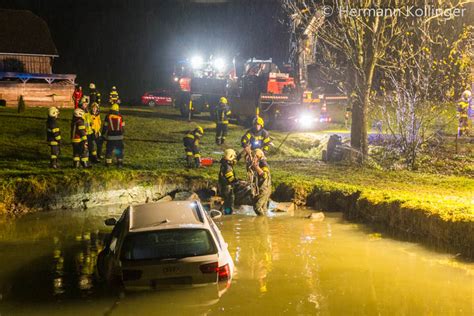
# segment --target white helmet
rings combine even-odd
[[[471,91],[467,90],[465,90],[462,94],[462,99],[466,100],[466,101],[470,98],[472,94]]]
[[[74,117],[78,117],[82,118],[84,115],[84,111],[82,109],[78,108],[74,110]]]
[[[95,89],[96,88],[94,83],[90,83],[89,86],[90,89]]]
[[[59,114],[59,110],[55,107],[50,107],[48,110],[48,114],[50,117],[54,117],[57,118]]]
[[[236,159],[237,157],[235,150],[229,148],[224,151],[224,159],[230,161],[232,161]]]

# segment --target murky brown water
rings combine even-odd
[[[235,215],[222,218],[218,223],[229,246],[236,265],[236,274],[228,291],[220,298],[210,288],[161,292],[119,293],[98,285],[93,276],[95,258],[102,245],[102,241],[107,229],[102,223],[104,218],[121,212],[115,207],[79,212],[54,212],[27,216],[15,221],[0,220],[0,315],[139,315],[194,314],[267,315],[271,314],[308,315],[474,315],[474,264],[457,262],[449,255],[432,252],[417,244],[397,241],[372,232],[362,226],[342,221],[340,213],[327,214],[324,222],[317,222],[304,218],[305,211],[294,216],[280,216],[265,218],[243,215]]]

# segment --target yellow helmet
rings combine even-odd
[[[78,117],[82,118],[84,115],[85,114],[83,110],[79,108],[78,108],[74,110],[74,117]]]
[[[59,114],[59,110],[55,107],[50,107],[48,110],[48,114],[50,117],[54,117],[57,118]]]
[[[119,105],[116,103],[115,103],[111,106],[110,110],[113,111],[117,111],[118,113],[119,109]]]
[[[198,126],[197,126],[195,130],[195,131],[198,136],[202,136],[204,133],[204,131],[202,127]]]
[[[263,129],[264,125],[264,121],[263,118],[262,118],[259,116],[257,116],[253,121],[253,125],[261,125]]]
[[[95,89],[96,88],[94,83],[90,83],[89,86],[90,89]]]
[[[462,94],[462,99],[466,100],[466,101],[470,98],[472,94],[471,91],[467,90],[465,90]]]
[[[264,152],[260,149],[255,149],[255,156],[259,159],[263,158],[265,157]]]
[[[112,90],[116,90],[117,89],[116,86],[112,86]]]
[[[224,151],[224,159],[230,161],[236,160],[237,156],[235,150],[229,148]]]
[[[226,105],[228,104],[228,101],[226,97],[221,97],[219,102]]]
[[[89,101],[89,98],[87,96],[83,96],[80,101],[81,104],[87,103],[88,105]]]

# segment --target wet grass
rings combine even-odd
[[[184,169],[184,151],[182,143],[183,134],[198,124],[204,128],[205,135],[201,144],[203,157],[212,157],[219,161],[224,148],[214,144],[214,124],[206,115],[198,116],[191,122],[180,118],[177,111],[171,108],[152,109],[148,108],[123,108],[122,112],[126,121],[125,152],[125,168],[121,170],[96,165],[90,170],[72,170],[72,151],[69,132],[72,110],[62,110],[59,123],[63,137],[61,160],[61,170],[48,170],[49,150],[45,140],[45,130],[46,108],[28,108],[24,113],[16,114],[16,109],[0,108],[0,195],[5,205],[18,199],[18,195],[34,198],[37,191],[48,191],[52,188],[83,185],[84,181],[99,184],[109,183],[152,182],[158,177],[184,177],[216,181],[219,164],[197,170]],[[274,145],[269,156],[274,184],[285,183],[308,188],[318,187],[352,192],[359,191],[370,200],[375,202],[398,201],[407,207],[423,209],[446,220],[474,221],[474,179],[462,176],[447,176],[431,173],[400,171],[387,171],[326,164],[319,161],[321,148],[329,133],[292,132],[286,139],[287,132],[271,131]],[[244,131],[242,126],[230,125],[227,147],[240,148],[240,138]],[[244,178],[244,169],[241,164],[236,170]],[[13,192],[22,187],[21,183],[25,183],[23,193]],[[329,128],[339,128],[335,125]]]

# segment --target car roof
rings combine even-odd
[[[191,201],[179,201],[159,202],[136,205],[129,206],[130,219],[129,224],[129,231],[132,232],[176,228],[184,227],[193,228],[204,226],[205,221],[199,201]]]

